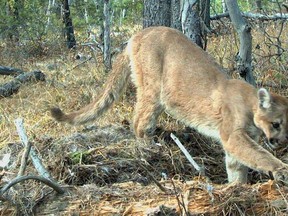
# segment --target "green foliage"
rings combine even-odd
[[[49,2],[52,3],[52,1],[42,0],[7,0],[5,1],[0,1],[0,7],[4,10],[0,10],[0,40],[7,42],[11,42],[16,44],[27,45],[34,47],[44,46],[47,42],[51,44],[51,42],[59,41],[59,38],[63,38],[62,42],[64,45],[63,29],[64,25],[62,20],[61,11],[61,1],[56,1],[55,5],[51,5],[49,10]],[[103,0],[91,0],[77,1],[75,0],[71,1],[70,12],[76,36],[76,40],[80,39],[81,40],[87,38],[87,31],[99,31],[103,24]],[[140,22],[141,21],[142,11],[142,6],[143,2],[140,0],[111,0],[111,16],[112,26],[126,25]]]
[[[140,20],[142,20],[138,18],[142,17],[143,3],[143,1],[138,0],[134,1],[128,0],[122,0],[116,1],[116,0],[112,2],[112,6],[114,13],[114,21],[115,25],[120,24],[122,24],[121,21],[125,22],[123,23],[126,24],[136,22]]]

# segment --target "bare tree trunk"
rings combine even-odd
[[[181,10],[181,0],[171,0],[171,25],[170,25],[171,27],[179,30],[180,31],[182,31],[181,18],[180,14]]]
[[[150,26],[166,26],[174,28],[182,31],[185,35],[202,48],[203,48],[202,37],[203,34],[205,38],[205,31],[207,32],[204,27],[206,26],[209,28],[210,24],[209,11],[210,0],[202,0],[200,8],[199,4],[200,4],[198,0],[144,0],[144,11],[143,28],[146,28]],[[203,25],[201,25],[199,14],[201,8],[201,14],[205,20],[203,21]],[[205,44],[206,47],[206,41]]]
[[[143,28],[146,28],[150,26],[166,26],[170,27],[171,18],[170,13],[171,15],[170,8],[171,0],[144,0],[144,4],[143,23]]]
[[[76,40],[75,38],[73,25],[72,20],[70,16],[69,0],[63,0],[63,20],[65,27],[65,33],[67,41],[67,46],[69,49],[77,47],[76,46]]]
[[[49,28],[51,24],[51,13],[52,9],[50,8],[54,7],[55,3],[55,0],[48,0],[47,13],[46,11],[47,21],[45,28],[45,33],[47,33]]]
[[[210,0],[200,0],[199,5],[199,15],[201,19],[201,29],[202,33],[203,49],[206,50],[208,41],[207,38],[208,31],[209,32],[211,32],[210,21]]]
[[[240,76],[246,80],[249,83],[255,86],[256,85],[255,80],[252,73],[252,43],[251,28],[246,21],[242,16],[237,2],[236,0],[226,0],[226,4],[229,12],[230,17],[235,28],[239,36],[240,40],[240,48],[239,53],[237,59],[237,69],[239,72]]]
[[[195,7],[197,2],[197,0],[186,0],[188,1],[184,1],[182,7],[181,19],[182,25],[182,29],[183,33],[195,43],[202,48],[203,48],[203,46],[201,38],[201,30],[200,19],[197,8]]]
[[[225,1],[227,0],[221,0],[222,8],[222,13],[226,13],[228,11],[227,6]]]
[[[111,63],[111,53],[110,46],[111,42],[110,37],[110,1],[108,0],[104,0],[104,11],[103,9],[104,17],[104,64],[106,68],[108,70],[112,68]]]
[[[256,0],[255,2],[256,10],[257,12],[261,12],[263,8],[262,7],[262,0]]]

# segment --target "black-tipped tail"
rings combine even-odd
[[[57,121],[62,122],[67,120],[65,119],[67,119],[65,114],[61,111],[62,110],[56,107],[52,108],[51,107],[50,111],[53,118]]]

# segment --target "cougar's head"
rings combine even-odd
[[[258,90],[258,107],[256,112],[254,116],[254,121],[255,125],[263,131],[267,138],[270,144],[275,147],[279,144],[286,143],[288,142],[288,125],[287,121],[288,115],[288,99],[284,97],[274,94],[270,94],[266,89],[262,88]]]

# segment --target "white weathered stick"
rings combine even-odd
[[[49,173],[42,164],[42,163],[38,156],[33,147],[31,147],[30,154],[31,159],[34,166],[40,175],[46,178],[53,180],[53,179]],[[23,125],[23,119],[21,119],[19,118],[14,121],[20,138],[23,145],[25,148],[28,144],[28,137],[27,137],[25,129]]]
[[[205,169],[199,166],[191,156],[189,153],[179,140],[172,132],[170,135],[170,136],[173,140],[178,146],[182,152],[183,152],[185,156],[192,165],[200,174],[201,175],[205,176]]]

